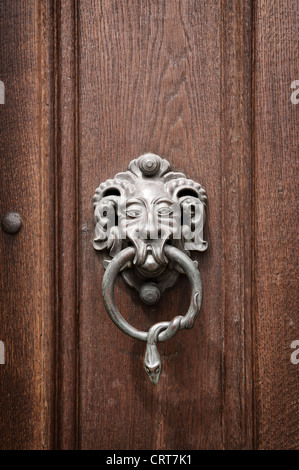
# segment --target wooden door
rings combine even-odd
[[[24,0],[3,0],[0,4],[0,78],[5,87],[5,104],[0,104],[1,128],[1,215],[18,211],[23,225],[16,235],[1,230],[0,254],[1,266],[1,307],[0,340],[5,344],[5,364],[0,364],[0,447],[6,449],[280,449],[299,449],[298,372],[295,347],[299,338],[295,161],[298,150],[298,108],[294,81],[298,80],[297,0],[144,0]],[[93,248],[94,229],[92,196],[99,183],[126,169],[129,162],[149,150],[169,160],[175,170],[184,172],[207,188],[208,205],[205,235],[210,247],[197,258],[204,284],[204,304],[193,330],[181,332],[160,347],[165,367],[159,383],[155,388],[142,371],[144,344],[126,336],[113,325],[105,312],[101,292],[104,254],[98,255]],[[177,286],[166,293],[157,308],[142,306],[137,294],[118,279],[115,297],[126,319],[141,329],[185,311],[188,304],[188,282],[182,275]]]

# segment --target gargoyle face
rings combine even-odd
[[[94,240],[94,248],[98,250],[108,248],[112,257],[130,244],[137,248],[133,263],[143,277],[154,278],[162,273],[168,262],[164,255],[164,246],[166,242],[171,243],[188,253],[192,250],[204,251],[207,247],[207,243],[203,239],[202,232],[204,221],[206,197],[205,191],[200,184],[186,178],[184,174],[171,172],[169,163],[156,155],[146,154],[132,161],[127,172],[117,174],[113,180],[108,180],[99,186],[94,197],[96,236]]]
[[[119,207],[118,217],[120,228],[123,238],[130,241],[136,248],[136,254],[133,261],[144,276],[154,276],[160,273],[167,263],[163,251],[164,245],[167,240],[175,238],[177,234],[180,224],[181,212],[179,204],[174,202],[164,188],[164,185],[154,185],[151,183],[144,183],[137,187],[133,195],[125,200]]]

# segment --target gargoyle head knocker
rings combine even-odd
[[[128,171],[116,175],[113,179],[109,179],[97,188],[94,198],[95,219],[96,225],[95,230],[94,249],[101,250],[107,248],[112,258],[123,249],[129,246],[135,247],[135,257],[123,267],[122,274],[127,283],[137,289],[145,302],[151,304],[156,302],[164,290],[173,285],[181,271],[180,267],[166,258],[164,251],[165,244],[169,244],[183,251],[187,254],[193,250],[203,251],[207,248],[207,244],[203,239],[203,228],[205,217],[206,193],[200,184],[186,178],[185,174],[172,172],[168,162],[156,155],[148,153],[131,162]]]

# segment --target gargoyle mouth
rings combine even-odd
[[[136,253],[133,262],[142,274],[147,277],[152,276],[156,276],[162,272],[168,264],[168,260],[166,258],[164,254],[164,246],[167,239],[161,239],[153,241],[149,241],[138,238],[132,239],[131,240],[134,244],[136,248]]]
[[[153,277],[157,276],[163,272],[166,266],[165,262],[162,264],[154,255],[154,250],[152,246],[153,245],[147,245],[145,259],[143,264],[138,266],[138,270],[143,276],[148,277]]]

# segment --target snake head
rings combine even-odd
[[[161,371],[161,364],[158,363],[152,367],[144,366],[146,372],[149,377],[151,382],[156,385],[158,382],[160,377]]]
[[[161,359],[159,353],[155,344],[147,344],[147,346],[144,361],[144,368],[152,383],[156,385],[158,383],[160,376],[162,368]]]

